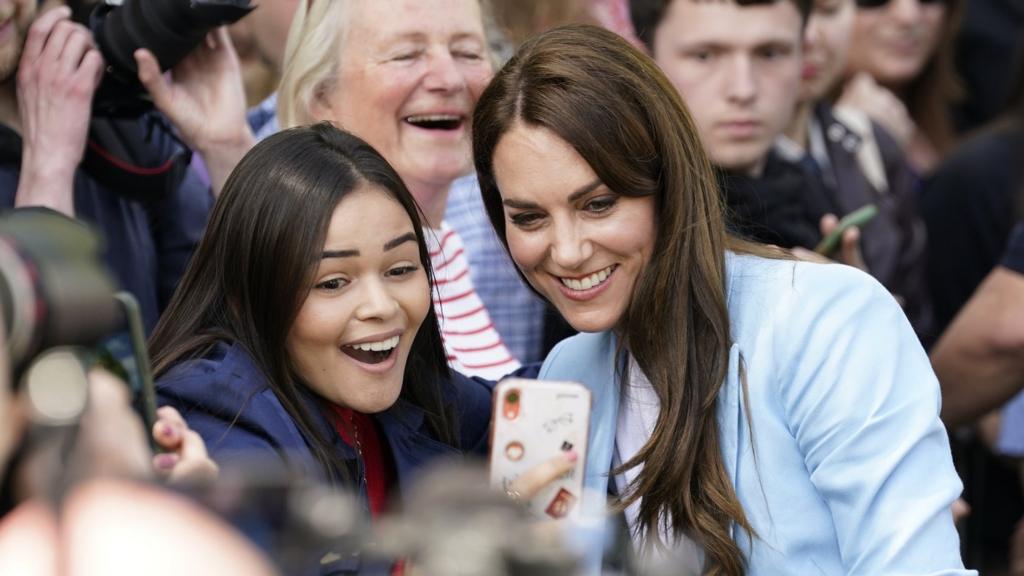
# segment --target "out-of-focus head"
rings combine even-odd
[[[680,93],[698,125],[703,143],[713,163],[726,169],[758,173],[774,141],[784,130],[793,114],[800,87],[803,25],[809,1],[721,1],[675,0],[668,1],[634,0],[631,7],[637,32]]]
[[[28,30],[36,15],[38,0],[0,0],[0,82],[7,82],[12,80],[22,53]]]
[[[935,55],[941,41],[951,42],[953,33],[950,15],[951,3],[961,4],[960,0],[859,0],[853,29],[854,39],[849,52],[848,68],[852,72],[866,72],[883,85],[899,91],[922,74]]]
[[[527,42],[495,78],[482,97],[474,117],[474,157],[488,215],[523,275],[539,293],[551,301],[574,327],[585,332],[627,327],[631,308],[639,301],[651,303],[668,282],[686,282],[671,276],[682,269],[698,278],[703,272],[698,265],[689,266],[697,255],[724,250],[719,198],[693,122],[672,85],[651,60],[614,33],[592,26],[570,26],[544,33]]]
[[[381,152],[403,178],[429,216],[437,211],[439,189],[445,190],[452,181],[470,171],[470,124],[473,107],[492,74],[480,0],[314,0],[308,10],[300,6],[290,37],[279,97],[279,117],[284,128],[326,119],[362,137]]]
[[[284,58],[285,50],[289,32],[295,12],[301,3],[308,0],[259,0],[257,8],[242,21],[247,24],[251,42],[256,51],[265,64],[280,73]]]
[[[802,77],[803,81],[802,98],[814,101],[824,98],[844,74],[856,7],[855,0],[815,0],[806,26]]]
[[[588,11],[588,4],[592,4],[592,0],[490,0],[491,8],[496,26],[513,46],[517,46],[533,35],[563,24],[576,23],[595,23]]]

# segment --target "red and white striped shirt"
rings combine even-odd
[[[520,367],[519,363],[510,353],[495,328],[485,307],[475,291],[469,272],[469,263],[465,254],[461,237],[443,221],[439,230],[425,229],[426,242],[429,251],[435,279],[433,302],[439,321],[445,349],[450,367],[464,374],[495,380]]]

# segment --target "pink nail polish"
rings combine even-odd
[[[578,453],[574,450],[572,450],[568,452],[567,451],[566,456],[570,462],[576,462],[578,459]]]
[[[156,458],[156,463],[157,467],[163,470],[169,470],[173,468],[177,463],[177,459],[176,455],[172,454],[168,454],[159,454]]]
[[[161,435],[167,438],[175,438],[175,433],[174,428],[168,424],[164,424],[161,428]]]

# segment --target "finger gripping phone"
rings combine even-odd
[[[830,256],[840,245],[842,236],[848,229],[854,226],[863,227],[877,216],[879,211],[876,205],[872,204],[868,204],[848,214],[839,220],[835,228],[815,247],[814,251],[825,256]]]
[[[536,516],[556,519],[576,516],[579,512],[583,486],[591,404],[591,392],[580,383],[518,379],[512,378],[500,382],[494,390],[490,462],[490,480],[493,487],[506,492],[510,492],[513,483],[520,475],[553,458],[562,452],[575,451],[578,457],[572,470],[545,487],[525,503]]]

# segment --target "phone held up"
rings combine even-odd
[[[824,256],[829,257],[839,248],[843,234],[850,228],[855,226],[862,227],[866,225],[878,215],[879,210],[875,204],[868,204],[841,218],[835,228],[825,237],[821,241],[814,249],[815,252]]]
[[[509,378],[500,383],[495,387],[491,436],[490,481],[492,486],[506,492],[520,475],[563,452],[574,450],[579,456],[573,469],[544,488],[526,503],[533,514],[539,517],[559,519],[578,516],[583,486],[591,404],[591,392],[580,383]]]

